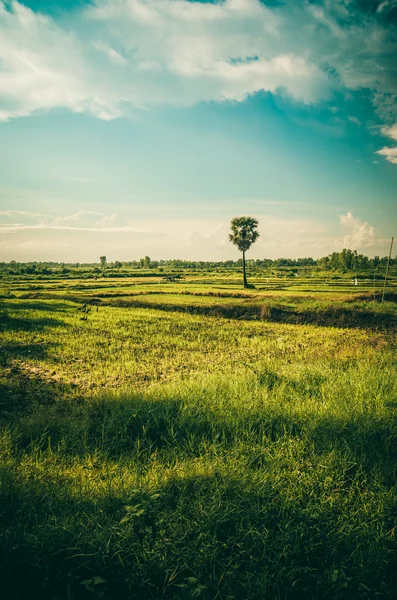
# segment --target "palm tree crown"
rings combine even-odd
[[[259,234],[256,230],[259,224],[256,218],[243,216],[234,218],[231,222],[231,227],[232,233],[229,234],[229,241],[238,247],[240,251],[244,252],[248,250],[253,243],[259,238]]]

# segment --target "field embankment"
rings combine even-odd
[[[78,293],[42,292],[24,293],[19,296],[20,300],[30,299],[61,299],[91,306],[114,306],[133,309],[150,309],[168,312],[177,312],[230,319],[259,320],[278,323],[301,324],[335,327],[397,330],[397,312],[395,308],[396,297],[394,293],[386,294],[384,303],[375,303],[370,294],[356,296],[348,295],[330,299],[319,298],[314,294],[295,296],[291,295],[281,298],[277,295],[271,294],[212,292],[203,293],[182,291],[181,293],[158,291],[132,291],[127,294],[120,290],[103,292],[95,290],[94,294],[86,291]]]

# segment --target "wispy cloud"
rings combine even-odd
[[[68,215],[54,215],[35,213],[24,211],[7,210],[0,212],[0,216],[7,217],[19,216],[24,222],[17,222],[0,223],[0,234],[16,234],[26,232],[43,231],[90,232],[103,234],[110,233],[148,233],[151,235],[163,235],[149,226],[137,225],[119,217],[118,213],[112,213],[107,215],[101,212],[84,210]]]
[[[38,230],[59,231],[88,232],[113,233],[120,232],[136,232],[137,228],[130,225],[115,227],[93,227],[73,226],[50,224],[27,225],[18,223],[16,224],[4,224],[0,225],[0,234],[15,233]]]
[[[130,220],[127,215],[109,214],[93,211],[81,211],[68,215],[37,215],[33,218],[31,213],[18,215],[24,223],[4,223],[21,211],[2,211],[5,218],[0,226],[2,237],[0,247],[6,259],[29,260],[33,251],[35,260],[61,260],[70,261],[95,260],[102,254],[106,254],[110,260],[139,258],[145,253],[155,258],[168,258],[177,257],[199,260],[224,260],[238,257],[238,251],[228,243],[229,221],[206,218],[196,219],[170,218],[166,219]],[[335,237],[327,220],[322,219],[255,214],[259,220],[261,237],[249,252],[252,258],[291,256],[322,256],[343,247],[359,249],[373,253],[381,253],[387,242],[375,227],[348,212],[339,216],[340,237]]]
[[[358,126],[361,126],[362,123],[361,122],[357,117],[350,115],[348,115],[348,121]]]
[[[63,222],[72,221],[77,222],[83,219],[88,217],[88,218],[92,217],[96,218],[100,217],[102,218],[104,217],[103,213],[94,211],[79,211],[75,213],[70,215],[56,217],[54,220],[58,222],[63,221]]]
[[[35,213],[27,211],[23,211],[8,209],[10,210],[0,211],[0,216],[4,216],[11,217],[14,215],[18,215],[26,217],[38,217],[40,218],[47,217],[49,216],[41,213]]]
[[[313,204],[309,202],[296,201],[292,200],[275,200],[255,199],[251,199],[249,204],[255,204],[259,207],[264,206],[285,206],[306,207],[313,206]]]
[[[67,181],[79,183],[94,184],[102,184],[106,182],[100,179],[93,178],[78,176],[64,176],[63,175],[62,180]]]

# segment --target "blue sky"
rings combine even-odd
[[[238,251],[226,241],[231,217],[246,214],[259,218],[261,238],[250,251],[250,257],[321,256],[348,246],[369,255],[387,254],[390,237],[397,232],[397,0],[335,0],[323,2],[261,2],[257,0],[225,0],[221,2],[195,2],[184,0],[99,0],[95,2],[27,0],[23,3],[0,1],[0,245],[2,260],[96,261],[103,253],[111,260],[132,260],[140,257],[221,260],[238,257]]]

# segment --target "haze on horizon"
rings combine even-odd
[[[227,238],[232,217],[249,214],[259,219],[260,238],[249,253],[249,258],[323,256],[346,247],[370,256],[386,254],[397,222],[397,0],[336,0],[289,2],[252,0],[196,1],[180,0],[0,1],[0,260],[94,262],[103,254],[109,260],[134,260],[148,254],[152,259],[228,260],[240,257]]]

